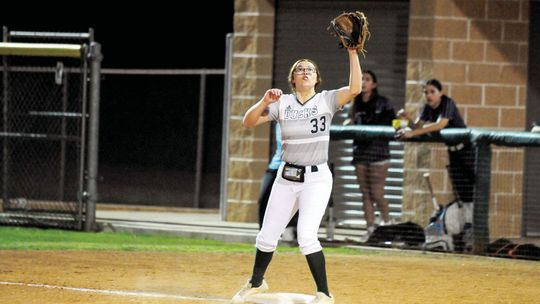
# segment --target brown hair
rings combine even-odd
[[[317,81],[315,85],[315,90],[318,89],[318,88],[322,81],[321,75],[320,75],[318,66],[315,62],[309,59],[299,59],[292,65],[289,72],[288,79],[289,85],[292,91],[292,92],[296,92],[295,85],[293,82],[294,80],[294,72],[296,68],[299,63],[305,61],[311,63],[315,68],[315,72],[317,75]]]

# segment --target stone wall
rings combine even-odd
[[[257,201],[261,180],[268,163],[269,147],[269,123],[255,128],[245,128],[242,124],[243,115],[249,107],[259,100],[272,83],[273,44],[274,30],[274,2],[262,0],[235,0],[232,76],[232,98],[230,108],[230,132],[227,186],[228,195],[227,200],[227,221],[257,222],[258,210]]]

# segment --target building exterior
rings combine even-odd
[[[248,130],[242,126],[243,113],[270,88],[276,86],[285,89],[286,69],[294,62],[289,58],[304,58],[303,50],[314,44],[321,44],[320,51],[309,53],[318,63],[331,88],[341,82],[338,65],[333,71],[334,62],[346,63],[341,50],[335,49],[336,38],[317,29],[327,26],[330,19],[341,12],[355,9],[368,12],[372,27],[381,18],[395,13],[395,17],[384,22],[390,26],[395,19],[395,35],[373,35],[368,45],[367,65],[383,71],[389,82],[387,87],[397,88],[392,92],[399,108],[401,104],[414,115],[423,104],[422,85],[428,78],[436,78],[443,82],[445,93],[455,99],[467,125],[472,128],[487,128],[495,130],[520,131],[528,130],[531,119],[526,113],[533,111],[539,112],[539,106],[531,101],[535,95],[528,96],[528,86],[530,82],[529,59],[531,2],[527,0],[420,0],[398,1],[293,1],[235,0],[231,101],[230,105],[229,144],[226,208],[227,220],[252,222],[257,220],[257,201],[261,178],[267,166],[270,146],[269,124]],[[522,234],[523,193],[526,158],[524,149],[493,147],[490,210],[490,235],[494,237],[516,237]],[[418,189],[423,172],[430,170],[435,190],[441,200],[446,201],[453,195],[446,171],[447,155],[444,147],[431,144],[405,144],[402,220],[426,221],[431,211],[425,205],[427,193]],[[389,50],[398,58],[405,56],[403,62],[368,61],[384,51],[373,51],[382,41],[393,42],[397,49]],[[300,35],[304,23],[315,30]]]

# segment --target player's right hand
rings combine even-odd
[[[268,104],[270,104],[278,101],[283,94],[282,90],[274,88],[267,90],[264,95],[263,100]]]

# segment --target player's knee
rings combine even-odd
[[[278,240],[267,240],[267,239],[263,237],[261,233],[259,233],[256,238],[256,248],[264,252],[274,252],[277,247]]]
[[[300,250],[303,255],[307,255],[312,253],[317,252],[322,250],[322,247],[319,241],[317,236],[311,236],[307,237],[298,235],[298,242],[300,249]]]

